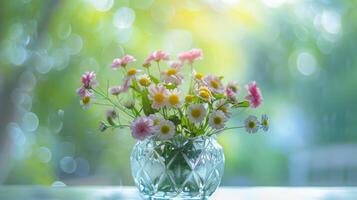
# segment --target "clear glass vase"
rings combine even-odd
[[[224,155],[222,147],[218,144],[215,136],[206,137],[202,136],[194,138],[187,138],[176,136],[175,138],[165,141],[158,141],[152,138],[137,142],[133,149],[131,157],[131,170],[136,185],[144,199],[208,199],[219,186],[224,170]]]

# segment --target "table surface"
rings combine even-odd
[[[82,200],[119,200],[123,199],[128,200],[139,200],[141,199],[135,187],[52,187],[30,186],[0,186],[0,200]],[[290,200],[331,200],[338,199],[357,200],[357,187],[221,187],[215,192],[211,198],[211,200],[251,200],[259,199]]]

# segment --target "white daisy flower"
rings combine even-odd
[[[174,107],[177,108],[181,106],[181,100],[179,96],[179,94],[180,92],[176,89],[172,90],[171,89],[168,93],[167,100],[167,107],[172,108]]]
[[[269,127],[269,119],[267,115],[265,114],[263,114],[261,120],[261,126],[264,131],[268,131]]]
[[[201,73],[195,71],[197,70],[193,69],[192,74],[192,76],[194,79],[195,80],[200,83],[201,83],[204,77],[204,75],[205,74]]]
[[[158,86],[152,85],[149,88],[149,99],[153,101],[152,106],[152,108],[157,109],[159,109],[165,106],[167,98],[168,92],[168,91],[165,86],[161,85],[156,85]]]
[[[211,127],[218,130],[219,129],[220,129],[224,128],[225,124],[225,121],[226,123],[228,119],[225,115],[224,112],[220,111],[222,110],[218,110],[213,112],[212,112],[209,117],[209,123]]]
[[[229,105],[227,102],[227,100],[223,99],[219,99],[221,100],[217,101],[215,106],[217,110],[219,110],[223,112],[228,119],[231,115],[231,113],[229,111],[230,106]]]
[[[224,92],[224,87],[221,81],[217,76],[213,75],[208,75],[203,78],[203,80],[204,84],[213,92],[223,94]]]
[[[146,74],[142,75],[137,78],[137,82],[142,86],[147,87],[151,85],[151,81],[150,77]]]
[[[184,76],[181,74],[180,73],[180,68],[174,68],[172,67],[166,71],[163,71],[162,74],[162,79],[165,83],[170,84],[170,83],[172,84],[179,85],[183,83]]]
[[[254,116],[250,115],[247,119],[246,117],[245,123],[245,127],[247,132],[250,133],[256,133],[258,131],[259,127],[259,122],[256,116]]]
[[[155,128],[157,132],[157,136],[162,140],[166,140],[172,138],[175,134],[175,127],[174,123],[168,120],[162,120]]]
[[[127,76],[129,77],[133,77],[137,75],[139,73],[143,71],[141,70],[139,70],[135,68],[130,68],[132,69],[128,69],[127,72]]]
[[[152,114],[150,115],[149,116],[149,117],[153,122],[154,127],[158,126],[161,121],[163,121],[163,118],[159,116]]]
[[[83,108],[84,109],[86,110],[87,109],[95,102],[95,99],[93,93],[88,92],[88,93],[81,98],[80,103],[80,104]]]
[[[188,107],[187,111],[187,115],[190,121],[194,122],[195,123],[201,123],[204,119],[207,113],[207,111],[203,104],[192,104]]]

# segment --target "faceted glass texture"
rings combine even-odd
[[[181,136],[176,136],[175,138],[165,141],[158,141],[152,138],[137,142],[132,152],[131,159],[131,170],[136,185],[144,199],[206,199],[213,194],[219,185],[224,171],[224,155],[222,147],[218,144],[215,136],[208,137],[202,136],[194,138],[185,138]]]

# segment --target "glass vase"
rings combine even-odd
[[[131,156],[131,171],[136,185],[144,199],[208,199],[219,186],[224,170],[224,155],[222,147],[218,143],[215,136],[207,137],[203,136],[192,138],[186,138],[177,136],[172,139],[164,141],[159,141],[152,138],[137,142],[133,149]]]

